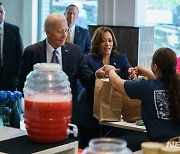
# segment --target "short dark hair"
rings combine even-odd
[[[66,13],[69,7],[76,7],[78,11],[79,14],[79,10],[77,6],[73,4],[71,4],[67,6],[65,12]]]
[[[0,5],[3,5],[2,1],[1,3],[0,1]]]

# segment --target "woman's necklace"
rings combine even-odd
[[[110,63],[110,59],[105,60],[107,59],[103,59],[102,61],[104,65],[109,65]]]

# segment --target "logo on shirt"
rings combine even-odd
[[[169,115],[168,104],[168,91],[166,90],[155,90],[154,93],[154,100],[157,113],[158,118],[163,119],[169,119]]]

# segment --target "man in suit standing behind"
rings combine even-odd
[[[64,14],[66,18],[68,25],[69,29],[69,33],[67,37],[67,41],[71,43],[73,43],[79,46],[80,47],[83,54],[86,55],[90,53],[91,45],[91,38],[88,30],[77,25],[76,24],[77,19],[78,19],[79,10],[77,6],[72,4],[68,6],[67,6],[66,10]],[[78,90],[77,91],[77,95],[79,95],[82,89],[82,86],[79,80],[77,80],[77,86]]]
[[[72,4],[70,5],[66,8],[66,10],[64,14],[66,18],[68,25],[70,33],[71,38],[72,39],[68,42],[73,43],[79,46],[80,46],[81,49],[84,55],[88,55],[86,54],[90,53],[91,45],[91,38],[88,30],[77,25],[76,26],[76,22],[78,18],[79,11],[77,6]]]
[[[0,90],[8,90],[12,91],[16,90],[16,86],[18,73],[19,69],[20,61],[23,51],[23,47],[22,40],[20,34],[19,29],[17,26],[4,22],[5,15],[5,11],[2,3],[0,1]]]

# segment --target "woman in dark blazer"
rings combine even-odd
[[[88,65],[91,69],[94,72],[100,68],[104,65],[112,65],[121,70],[118,73],[119,76],[124,79],[128,79],[130,73],[131,73],[132,69],[130,64],[129,63],[125,54],[120,54],[117,50],[117,42],[114,34],[110,28],[106,27],[99,27],[95,32],[92,38],[92,47],[91,54],[87,55],[86,58]],[[84,88],[81,92],[79,96],[79,123],[80,141],[79,145],[81,149],[82,148],[89,146],[88,145],[89,140],[96,137],[100,137],[100,130],[99,126],[98,121],[97,119],[93,117],[93,110],[94,92],[94,88]]]

